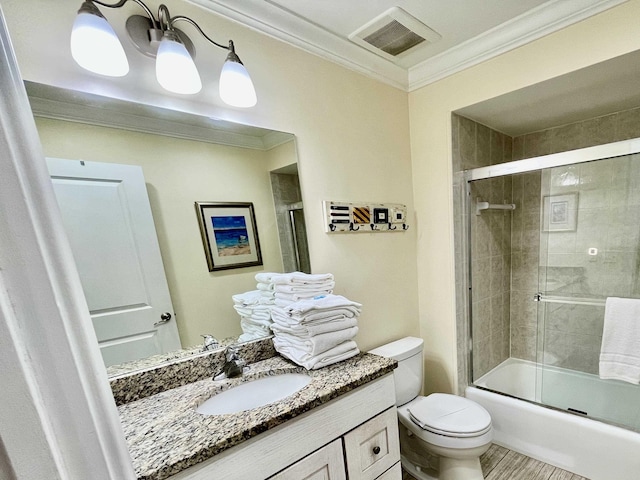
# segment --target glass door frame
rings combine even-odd
[[[472,181],[488,179],[503,176],[536,171],[541,171],[548,168],[571,165],[640,153],[640,138],[626,140],[552,154],[467,170],[464,172],[466,209],[465,216],[469,218],[473,211],[470,186]],[[466,273],[468,289],[466,287],[467,299],[467,334],[470,347],[469,349],[467,371],[470,383],[474,384],[473,367],[472,299],[471,294],[472,284],[471,271],[472,249],[470,228],[467,224],[466,241],[467,269]],[[547,299],[540,297],[536,299],[538,306],[538,315],[543,315],[546,308],[546,303],[553,303],[555,299]],[[540,393],[538,388],[541,372],[536,372],[536,399]],[[590,299],[579,299],[588,303]],[[544,337],[536,341],[544,341]],[[540,321],[537,326],[540,328]]]

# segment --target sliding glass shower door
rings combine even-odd
[[[607,298],[640,299],[640,154],[624,154],[629,151],[640,151],[640,141],[630,141],[476,169],[467,172],[468,264],[470,284],[468,301],[471,339],[471,377],[474,385],[565,411],[640,431],[640,386],[625,381],[600,378],[600,360]],[[615,332],[625,327],[614,325]]]
[[[640,298],[640,155],[637,154],[545,169],[541,171],[540,214],[539,309],[540,377],[540,402],[557,408],[623,425],[640,430],[640,387],[624,382],[599,379],[599,363],[605,314],[605,302],[608,297]]]

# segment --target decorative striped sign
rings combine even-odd
[[[353,207],[353,215],[354,223],[359,224],[366,224],[370,223],[370,211],[369,207]]]

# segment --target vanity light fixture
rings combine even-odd
[[[128,18],[125,25],[128,34],[135,47],[145,55],[156,58],[156,77],[160,85],[168,91],[181,94],[196,94],[202,89],[202,83],[193,59],[196,52],[192,42],[184,32],[174,27],[175,22],[183,21],[188,22],[208,41],[218,47],[229,51],[221,72],[219,84],[219,93],[222,100],[229,105],[244,108],[254,106],[257,102],[255,90],[248,72],[235,52],[233,40],[226,46],[216,42],[206,35],[196,22],[185,16],[170,16],[168,9],[163,3],[158,8],[158,19],[141,0],[131,0],[140,6],[145,12],[147,16],[135,15]],[[119,77],[126,75],[130,69],[123,47],[113,29],[95,4],[110,8],[120,8],[130,0],[121,0],[114,4],[108,4],[98,0],[87,0],[82,3],[72,29],[71,38],[71,52],[74,59],[80,66],[90,71],[101,75]]]

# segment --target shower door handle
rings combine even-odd
[[[536,302],[540,302],[542,299],[542,294],[540,293],[536,293],[535,295],[534,293],[533,300]]]

